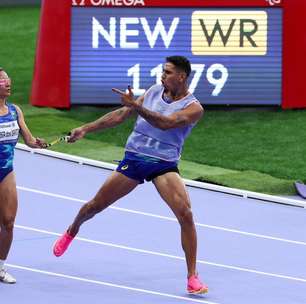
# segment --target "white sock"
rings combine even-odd
[[[0,270],[2,270],[4,266],[4,262],[6,261],[0,259]]]

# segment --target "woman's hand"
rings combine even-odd
[[[47,148],[47,142],[43,139],[37,137],[33,137],[30,141],[26,142],[25,142],[27,146],[31,147],[32,148],[38,148],[42,149]]]

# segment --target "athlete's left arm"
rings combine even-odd
[[[25,121],[24,116],[20,108],[16,105],[14,105],[17,111],[18,115],[18,122],[20,129],[20,131],[26,145],[32,148],[44,148],[46,147],[46,143],[45,140],[38,138],[34,137],[27,126]]]
[[[121,95],[121,102],[126,106],[133,109],[135,112],[141,116],[148,122],[155,127],[164,130],[181,127],[197,122],[202,116],[204,112],[203,108],[200,103],[195,101],[188,106],[184,109],[168,116],[149,110],[143,106],[143,102],[138,102],[138,100],[134,100],[134,96],[132,90],[130,86],[128,86],[128,92],[124,92],[118,89],[114,88],[112,90],[117,93]]]
[[[204,110],[200,103],[196,102],[192,102],[189,106],[182,110],[174,113],[168,116],[163,115],[157,112],[151,111],[145,108],[141,105],[136,103],[132,106],[138,114],[148,121],[152,125],[160,129],[164,130],[181,127],[191,124],[196,122],[203,116]]]

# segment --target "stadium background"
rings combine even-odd
[[[306,164],[305,160],[306,150],[305,143],[306,137],[305,110],[282,110],[278,107],[206,107],[206,114],[186,143],[181,164],[182,174],[186,177],[253,191],[276,194],[294,194],[293,180],[305,180]],[[0,16],[0,26],[2,30],[2,46],[0,50],[0,66],[4,67],[13,79],[13,93],[11,101],[21,105],[26,117],[27,122],[35,135],[45,137],[48,141],[83,123],[92,120],[109,111],[110,107],[75,106],[70,111],[33,107],[28,102],[30,94],[40,9],[37,1],[16,1],[7,1],[10,6],[4,6],[6,1],[1,1]],[[132,127],[132,121],[113,130],[90,135],[84,140],[74,145],[57,145],[54,149],[63,152],[106,161],[112,161],[121,157],[125,140]],[[26,2],[32,6],[23,6]],[[21,7],[11,5],[23,4]]]

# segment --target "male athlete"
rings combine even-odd
[[[123,107],[107,114],[95,121],[86,124],[71,131],[70,142],[74,142],[82,138],[88,133],[113,127],[120,124],[134,114],[138,115],[134,128],[127,141],[125,149],[125,156],[116,169],[105,182],[92,200],[83,205],[73,222],[65,233],[54,244],[53,252],[57,257],[62,255],[78,232],[82,224],[130,192],[145,180],[152,181],[163,200],[167,203],[177,218],[181,228],[181,239],[187,265],[187,289],[189,293],[196,294],[207,293],[208,287],[200,281],[196,268],[197,238],[189,197],[186,189],[177,167],[184,141],[194,126],[203,114],[203,108],[199,102],[188,90],[187,79],[191,71],[190,62],[185,57],[179,56],[166,57],[161,80],[161,84],[154,85],[147,90],[144,95],[135,100],[130,86],[127,93],[116,89],[112,90],[120,95]]]

